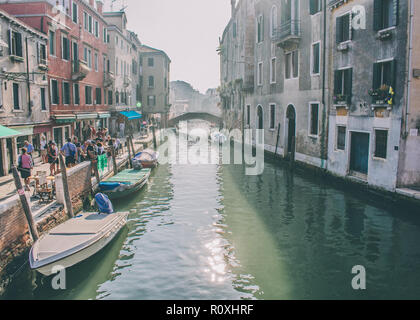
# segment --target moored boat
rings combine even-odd
[[[69,268],[87,259],[97,253],[113,240],[122,228],[126,225],[129,212],[119,212],[117,213],[83,213],[51,230],[34,243],[29,255],[29,261],[31,269],[35,270],[44,275],[48,276],[55,273],[63,268]],[[103,212],[113,212],[111,203],[110,206],[110,211],[100,210]]]
[[[151,173],[151,169],[148,168],[140,170],[130,169],[125,170],[110,178],[100,183],[99,187],[102,193],[106,194],[110,199],[115,199],[125,197],[129,195],[142,189],[147,183]]]
[[[143,168],[152,168],[156,167],[158,163],[159,153],[151,149],[147,149],[135,155],[133,160],[141,161],[140,162]]]

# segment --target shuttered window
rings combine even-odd
[[[388,131],[386,130],[375,130],[375,157],[385,159],[387,158],[387,149],[388,135]]]
[[[399,0],[374,0],[374,30],[378,31],[384,29],[389,28],[398,24],[399,8]]]
[[[44,88],[40,88],[41,100],[41,109],[42,111],[46,111],[47,110],[46,105],[46,89]]]
[[[96,88],[96,103],[97,105],[101,105],[102,103],[102,92],[101,88]]]
[[[18,110],[21,109],[20,104],[20,95],[19,84],[17,83],[13,83],[13,96],[14,106],[14,110]]]
[[[88,86],[86,86],[85,89],[85,104],[87,105],[91,105],[92,103],[92,87]]]
[[[58,81],[56,80],[51,80],[51,100],[52,104],[57,105],[59,104],[59,98]]]
[[[257,43],[259,43],[263,41],[264,39],[264,21],[263,16],[259,16],[257,20]]]
[[[275,127],[275,109],[276,105],[275,104],[271,104],[270,107],[270,129],[274,129]]]
[[[312,135],[317,136],[318,134],[319,113],[319,104],[315,103],[317,104],[311,104],[310,107],[310,122],[309,126],[310,126],[309,131],[311,136]]]
[[[321,11],[322,9],[322,7],[321,0],[310,0],[310,14],[313,15]]]
[[[346,127],[344,126],[338,126],[337,129],[337,146],[336,146],[338,150],[345,150],[346,142]]]
[[[67,82],[63,82],[63,91],[62,95],[63,105],[69,105],[70,103],[70,84]]]
[[[351,40],[351,13],[347,14],[336,18],[336,43],[340,43]]]
[[[50,55],[55,56],[55,43],[56,45],[55,38],[55,32],[51,31],[49,31],[49,43],[50,51]]]
[[[16,56],[23,57],[22,42],[22,35],[18,32],[8,30],[9,44],[9,54],[12,55]]]
[[[80,103],[80,97],[79,84],[75,83],[74,86],[74,103],[75,105],[79,105]]]
[[[312,74],[319,74],[320,72],[320,42],[313,44],[312,49]]]
[[[352,95],[352,68],[341,70],[336,70],[334,74],[334,94],[337,95],[342,95],[345,100],[350,103]]]
[[[70,60],[70,43],[68,38],[63,36],[62,39],[62,59],[68,61]]]
[[[381,86],[386,85],[392,87],[395,92],[396,88],[396,64],[397,64],[396,60],[393,60],[385,62],[375,63],[373,67],[373,85],[372,89],[376,90],[377,89],[381,88]]]

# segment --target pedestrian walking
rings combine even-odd
[[[55,143],[56,142],[50,141],[48,145],[47,152],[48,163],[50,164],[50,174],[51,176],[55,176],[58,172],[57,173],[58,159],[58,149]]]
[[[25,191],[30,191],[29,186],[30,181],[29,178],[30,178],[32,174],[31,172],[33,167],[33,163],[32,158],[27,152],[27,148],[22,148],[22,153],[19,157],[18,162],[18,170],[20,171],[22,179],[24,179],[25,187]]]
[[[72,142],[71,138],[67,138],[67,143],[62,147],[61,152],[65,157],[66,167],[69,168],[73,167],[75,165],[77,154],[77,149],[75,145]]]

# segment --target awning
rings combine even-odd
[[[95,119],[98,117],[97,113],[88,113],[90,114],[86,113],[88,114],[77,114],[76,117],[78,120],[82,120]]]
[[[13,129],[17,131],[18,131],[20,136],[28,136],[33,135],[34,131],[34,127],[32,126],[23,126],[21,127],[14,127]]]
[[[6,138],[15,137],[21,135],[21,133],[17,131],[4,126],[1,126],[0,124],[0,138]]]
[[[56,124],[57,123],[71,123],[75,121],[77,116],[68,114],[69,115],[56,115],[54,116]]]
[[[129,120],[141,119],[142,117],[143,116],[139,113],[135,111],[121,111],[120,114],[121,114],[127,118]]]
[[[101,119],[103,119],[110,118],[111,116],[111,114],[109,113],[98,113],[98,117]]]

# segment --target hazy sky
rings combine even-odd
[[[215,88],[219,86],[220,79],[219,70],[219,57],[216,51],[224,29],[230,19],[230,0],[125,0],[125,4],[129,6],[126,10],[128,21],[128,28],[138,34],[141,42],[145,44],[165,51],[171,59],[171,80],[183,80],[191,83],[193,87],[203,92],[210,88]],[[117,0],[114,4],[114,10],[119,10],[124,0]],[[108,8],[111,0],[106,0],[106,5]]]

